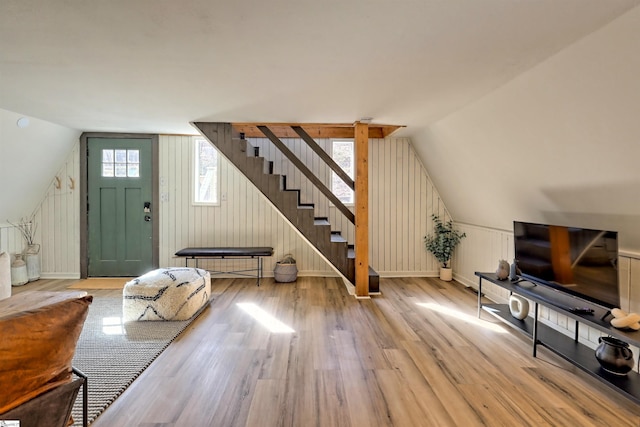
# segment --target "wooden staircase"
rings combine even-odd
[[[288,188],[286,175],[273,174],[273,163],[259,156],[258,147],[252,147],[247,140],[234,135],[231,124],[227,123],[211,123],[199,122],[193,124],[200,132],[260,190],[282,214],[301,234],[312,245],[351,283],[355,285],[355,250],[339,232],[332,229],[327,217],[315,217],[314,203],[306,203],[301,200],[300,190]],[[379,275],[369,266],[369,293],[379,293]],[[338,201],[341,206],[335,205],[353,223],[353,214]],[[315,184],[316,176],[310,177],[304,165],[299,160],[298,168]],[[278,141],[274,141],[275,136],[266,129],[264,134],[278,146]],[[332,194],[326,196],[335,204],[335,198]],[[326,193],[321,183],[321,192]],[[286,150],[280,147],[281,151]]]

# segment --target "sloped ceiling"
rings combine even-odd
[[[482,98],[437,123],[416,132],[415,139],[423,143],[416,145],[456,221],[511,230],[513,219],[618,231],[620,249],[640,254],[640,121],[640,8],[636,8],[610,24],[584,38]]]
[[[454,217],[468,218],[469,209],[455,190],[445,185],[456,169],[437,167],[433,163],[450,142],[429,128],[471,105],[637,6],[640,0],[460,0],[386,1],[356,0],[326,1],[284,0],[269,2],[254,0],[240,2],[203,0],[171,1],[112,0],[92,3],[78,0],[2,0],[0,10],[0,109],[59,125],[74,132],[87,131],[172,133],[193,133],[191,121],[345,123],[372,116],[374,123],[406,125],[401,134],[410,136],[435,179],[447,189],[442,194]],[[56,144],[35,141],[30,150],[55,150]],[[1,161],[11,176],[19,172],[16,162]],[[0,218],[4,218],[8,200],[0,195]],[[34,174],[45,174],[42,164],[33,164]],[[466,185],[471,177],[454,178],[459,185]],[[41,187],[53,178],[41,175]],[[1,136],[2,147],[9,142]]]
[[[67,157],[80,135],[79,131],[71,129],[42,120],[27,117],[28,121],[23,127],[17,127],[17,121],[26,117],[9,111],[0,109],[0,225],[9,221],[15,223],[31,214],[42,200],[48,187],[53,181],[56,173]]]

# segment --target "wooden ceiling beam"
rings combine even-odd
[[[258,129],[258,126],[267,126],[278,138],[301,138],[290,126],[300,126],[313,138],[355,138],[355,129],[354,124],[345,124],[293,123],[232,123],[233,130],[238,133],[244,133],[245,137],[260,138],[265,137],[263,133]],[[405,126],[397,125],[389,125],[369,124],[368,135],[369,138],[384,138],[390,136],[393,132]]]

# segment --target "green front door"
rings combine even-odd
[[[88,164],[88,277],[120,277],[139,276],[153,268],[153,225],[155,208],[152,204],[152,139],[102,138],[87,138]]]

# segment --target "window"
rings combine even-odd
[[[353,180],[354,174],[354,166],[355,162],[354,155],[354,144],[353,140],[332,140],[332,158]],[[345,204],[354,204],[354,191],[333,171],[331,184],[332,192]]]
[[[102,149],[102,177],[114,177],[118,178],[131,177],[136,178],[140,177],[140,163],[139,150],[115,149]]]
[[[194,200],[194,204],[219,204],[219,199],[218,197],[219,187],[218,153],[216,149],[206,140],[202,138],[194,138]]]

